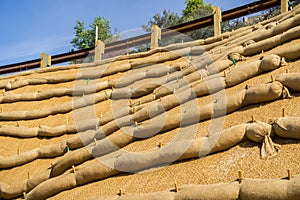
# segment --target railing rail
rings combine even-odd
[[[244,16],[262,11],[267,9],[272,8],[281,4],[281,0],[261,0],[255,2],[238,7],[222,12],[222,20],[223,22],[238,18]],[[161,37],[164,38],[175,35],[180,33],[184,33],[188,32],[213,25],[213,15],[212,15],[168,28],[161,31]],[[105,45],[105,53],[109,53],[114,51],[127,49],[127,48],[149,43],[151,39],[151,33],[141,35],[123,40],[112,42]],[[0,74],[3,74],[38,68],[40,65],[41,58],[28,61],[22,62],[0,66]],[[52,57],[51,63],[56,64],[84,58],[89,54],[94,52],[94,48],[89,48],[85,49],[71,52],[54,55]]]

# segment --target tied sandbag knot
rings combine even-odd
[[[246,137],[250,140],[256,142],[262,143],[261,152],[261,158],[271,158],[277,155],[280,151],[280,145],[273,143],[273,142],[271,138],[274,135],[272,129],[272,125],[262,122],[256,122],[248,125],[246,131]]]

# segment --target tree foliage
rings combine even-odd
[[[89,25],[89,29],[86,29],[84,22],[77,20],[76,24],[74,27],[75,33],[74,31],[75,36],[71,42],[74,48],[79,49],[83,49],[87,48],[94,47],[95,43],[96,26],[98,26],[98,39],[105,42],[109,41],[112,37],[112,35],[110,29],[110,24],[108,20],[103,17],[99,16],[94,19],[93,23]]]
[[[171,10],[164,9],[162,13],[162,14],[157,13],[149,20],[147,25],[143,25],[142,28],[146,31],[148,32],[151,31],[151,27],[154,23],[155,24],[159,27],[163,29],[166,28],[173,26],[179,23],[180,23],[181,17],[179,14],[169,11]]]
[[[213,12],[213,7],[211,4],[207,4],[203,1],[205,0],[186,0],[185,5],[186,3],[186,7],[185,8],[182,12],[182,17],[185,22],[200,18],[211,15]]]

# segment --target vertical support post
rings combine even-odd
[[[161,40],[161,30],[157,25],[153,24],[152,27],[151,40],[150,49],[152,50],[159,47],[158,42],[158,40]]]
[[[292,171],[291,169],[288,169],[288,180],[291,180],[293,178]]]
[[[242,171],[240,169],[238,172],[238,180],[240,184],[242,180]]]
[[[220,8],[218,6],[214,6],[213,10],[214,14],[214,36],[217,36],[221,34],[221,28],[222,16]]]
[[[103,53],[104,55],[105,44],[100,40],[96,40],[95,45],[95,50],[94,61],[100,61],[102,58]]]
[[[51,66],[51,55],[45,54],[47,53],[42,53],[41,56],[40,68],[45,68]]]
[[[288,4],[289,0],[281,0],[281,13],[289,12],[288,11]]]

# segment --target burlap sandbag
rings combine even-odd
[[[111,90],[108,90],[103,92],[84,96],[81,98],[75,99],[74,101],[65,103],[63,104],[57,105],[40,110],[22,111],[13,111],[4,113],[0,113],[0,120],[8,121],[9,120],[13,121],[18,120],[25,120],[41,118],[46,117],[50,115],[60,114],[69,112],[73,110],[81,108],[98,102],[105,101],[106,99],[111,97]]]
[[[275,121],[273,124],[273,129],[276,135],[277,135],[284,138],[300,139],[300,118],[298,117],[283,117],[285,118],[280,118],[276,120]]]
[[[251,63],[236,67],[235,67],[227,73],[225,79],[227,88],[228,87],[230,87],[242,82],[252,77],[253,77],[259,73],[259,68],[261,61],[259,60],[258,60],[251,62]]]
[[[76,169],[75,173],[73,172],[62,175],[48,180],[43,182],[36,187],[32,190],[26,195],[26,199],[30,200],[33,199],[35,200],[40,199],[45,199],[58,193],[65,190],[71,189],[77,186],[83,185],[96,180],[100,180],[118,173],[117,171],[101,163],[97,160],[93,160],[93,161],[84,167]]]
[[[290,90],[296,92],[300,92],[300,73],[288,73],[284,74],[280,74],[276,76],[275,80],[280,82],[286,87]]]
[[[212,144],[215,144],[210,152],[211,153],[213,153],[228,149],[236,145],[245,139],[245,136],[247,124],[239,124],[241,125],[237,125],[225,130],[220,132],[221,133],[216,133],[216,135],[214,141],[212,139]]]
[[[239,198],[239,183],[237,182],[233,182],[229,183],[224,183],[205,185],[186,185],[180,186],[179,191],[180,192],[177,192],[175,196],[175,200],[187,200],[185,199],[194,200],[226,200],[238,200]]]
[[[246,134],[247,138],[255,142],[257,142],[262,143],[261,152],[261,157],[264,158],[268,158],[276,156],[280,151],[280,145],[273,143],[271,137],[274,135],[272,131],[272,126],[266,123],[260,122],[256,122],[247,125]]]
[[[266,55],[261,59],[260,68],[260,73],[264,72],[268,72],[269,71],[274,70],[281,66],[282,62],[282,60],[279,55],[269,54],[271,55]]]
[[[151,94],[155,88],[157,88],[162,85],[161,84],[156,82],[149,82],[151,83],[147,83],[137,87],[137,88],[134,89],[134,93],[130,96],[133,98],[137,98],[142,97],[146,95]]]
[[[235,85],[264,72],[270,71],[276,69],[281,66],[281,59],[279,56],[275,55],[265,55],[261,60],[257,60],[252,62],[248,64],[243,65],[239,67],[234,68],[226,74],[226,78],[225,79],[227,88]]]
[[[189,140],[185,140],[175,141],[171,143],[156,151],[151,152],[135,153],[124,153],[119,156],[115,162],[115,166],[117,170],[122,171],[128,171],[132,172],[137,171],[148,168],[153,166],[165,164],[174,162],[174,161],[192,158],[194,158],[204,154],[212,153],[223,150],[227,149],[239,143],[244,139],[245,131],[245,123],[225,130],[220,133],[216,133],[209,136],[197,139]]]
[[[272,50],[274,54],[278,55],[282,57],[284,57],[289,60],[293,60],[299,58],[299,52],[300,48],[299,44],[295,42],[296,43],[290,43],[287,45],[283,45],[282,47]]]
[[[26,192],[25,184],[23,183],[17,183],[11,186],[0,182],[0,198],[3,199],[13,199],[17,197],[22,195],[25,190]]]
[[[290,180],[287,185],[288,189],[287,194],[288,192],[288,199],[295,200],[299,199],[300,193],[300,175],[294,175],[293,179]]]
[[[266,102],[272,101],[277,99],[281,97],[282,96],[283,88],[282,84],[280,82],[276,81],[273,82],[264,84],[260,84],[252,87],[249,87],[246,92],[245,98],[243,102],[243,105],[249,105]]]
[[[240,188],[239,199],[242,200],[254,200],[252,199],[259,200],[271,199],[274,200],[284,200],[288,199],[287,192],[288,188],[287,187],[288,180],[279,180],[281,179],[273,180],[269,180],[249,179],[243,179]]]
[[[190,47],[187,47],[187,48],[175,50],[170,52],[160,52],[144,58],[138,58],[131,61],[129,61],[131,66],[134,68],[134,67],[141,66],[147,64],[161,63],[163,62],[177,59],[183,56],[186,56],[190,51]]]
[[[297,27],[292,28],[285,32],[281,35],[277,35],[269,38],[248,46],[246,47],[245,48],[243,53],[241,54],[245,56],[250,56],[260,52],[263,50],[265,51],[273,48],[279,45],[289,41],[300,37],[300,29],[297,25]]]
[[[206,68],[207,70],[207,74],[210,75],[218,73],[223,71],[232,65],[233,65],[233,62],[231,60],[227,59],[223,60],[222,58],[222,60],[218,60],[212,64],[210,65]],[[235,60],[236,62],[239,60]]]
[[[38,134],[39,128],[32,128],[22,127],[4,126],[0,126],[0,135],[4,136],[19,137],[25,138],[30,137],[34,137],[38,136]]]
[[[56,144],[52,145],[43,146],[32,150],[31,151],[23,152],[19,154],[6,157],[0,157],[0,168],[9,168],[25,164],[26,163],[30,162],[38,158],[56,157],[64,154],[66,146],[66,142],[61,142]]]
[[[88,147],[84,147],[73,151],[67,152],[64,156],[54,163],[51,170],[50,177],[54,177],[59,175],[63,173],[72,166],[75,165],[75,166],[84,162],[92,158],[92,154],[90,152],[87,148]]]

